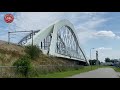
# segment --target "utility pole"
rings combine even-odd
[[[96,61],[97,59],[96,64],[97,66],[98,64],[98,51],[96,51]]]
[[[8,32],[8,45],[10,42],[10,32]]]
[[[33,29],[32,31],[32,48],[33,46]]]
[[[17,33],[28,32],[32,32],[31,35],[32,41],[31,45],[33,46],[33,39],[34,31],[32,30],[30,31],[18,31],[12,32],[8,32],[8,45],[10,42],[10,33]]]
[[[91,50],[95,48],[91,48],[90,50],[90,54],[91,66],[91,71],[92,69],[92,63],[91,54]]]

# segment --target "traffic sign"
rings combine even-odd
[[[12,23],[14,19],[14,16],[11,14],[6,14],[4,17],[4,21],[7,23]]]

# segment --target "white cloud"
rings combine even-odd
[[[94,38],[96,38],[94,35],[95,32],[97,32],[97,28],[103,25],[103,24],[108,20],[102,17],[99,16],[101,15],[95,15],[94,19],[91,18],[87,21],[78,25],[77,27],[79,31],[79,33],[78,33],[80,41],[84,44],[88,41]]]
[[[120,36],[118,36],[114,33],[111,31],[99,31],[93,34],[93,35],[97,37],[101,37],[106,38],[104,37],[111,38],[120,39]]]
[[[55,22],[56,20],[67,19],[73,24],[77,32],[80,42],[84,44],[87,41],[92,38],[93,38],[93,33],[97,30],[95,29],[103,23],[108,19],[105,19],[101,16],[105,14],[106,13],[100,12],[101,13],[97,12],[98,13],[94,12],[18,12],[16,16],[14,22],[13,27],[14,25],[18,26],[20,26],[15,28],[17,31],[22,30],[30,30],[43,29],[43,28],[48,26],[50,24]]]
[[[98,48],[94,49],[96,50],[112,50],[112,48],[111,48],[100,47]]]
[[[107,19],[102,17],[102,16],[107,13],[101,12],[20,12],[16,13],[15,19],[13,23],[12,23],[10,28],[12,29],[10,30],[15,30],[19,31],[20,30],[33,30],[44,29],[42,28],[46,27],[50,24],[55,22],[56,20],[67,19],[72,23],[73,23],[74,26],[76,30],[81,44],[85,44],[88,40],[95,38],[96,38],[93,34],[96,32],[97,28],[98,27],[102,25],[103,23],[107,21]],[[19,27],[14,27],[17,26]],[[119,38],[118,36],[117,38]]]
[[[116,36],[117,39],[120,39],[120,36]]]
[[[55,22],[57,20],[63,19],[67,19],[71,21],[74,25],[74,26],[78,26],[76,28],[80,26],[89,27],[89,28],[92,27],[96,26],[102,22],[106,21],[100,17],[98,17],[104,13],[97,13],[97,14],[94,12],[19,12],[16,17],[15,23],[19,26],[23,27],[24,26],[26,28],[30,28],[28,27],[33,28],[33,26],[36,30],[36,28],[40,28],[46,26],[51,23]],[[29,27],[26,26],[29,25]],[[37,27],[35,26],[38,25]],[[93,19],[94,17],[94,21]]]
[[[106,18],[103,18],[103,15],[107,13],[101,12],[18,12],[15,17],[15,19],[13,23],[12,23],[10,28],[12,29],[10,30],[18,30],[16,31],[23,30],[32,30],[43,29],[43,28],[48,26],[50,24],[56,21],[56,20],[67,19],[72,23],[73,23],[74,26],[77,32],[78,38],[79,36],[80,43],[84,45],[87,41],[91,39],[96,38],[100,32],[96,33],[97,31],[97,27],[98,27],[104,24],[107,20]],[[114,33],[111,33],[110,31],[111,37],[114,36]],[[116,38],[120,38],[118,35]],[[15,26],[19,26],[20,27],[15,27]]]
[[[81,44],[84,44],[89,40],[93,38],[93,37],[92,33],[93,35],[93,31],[84,30],[84,31],[78,33],[79,41],[80,39]]]
[[[79,24],[78,28],[85,27],[88,29],[92,30],[98,28],[96,27],[100,27],[103,23],[107,21],[108,20],[101,17],[98,18],[96,15],[96,18],[92,19],[92,18],[89,20],[81,24]]]

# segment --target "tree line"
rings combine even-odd
[[[105,57],[105,62],[110,62],[114,63],[120,61],[117,59],[111,59],[107,57],[106,59]]]

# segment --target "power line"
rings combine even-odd
[[[10,38],[11,40],[10,34],[12,33],[16,33],[21,32],[19,33],[24,32],[32,32],[32,47],[33,45],[33,32],[34,34],[33,30],[29,31],[20,31],[8,32],[8,45],[10,42]]]

